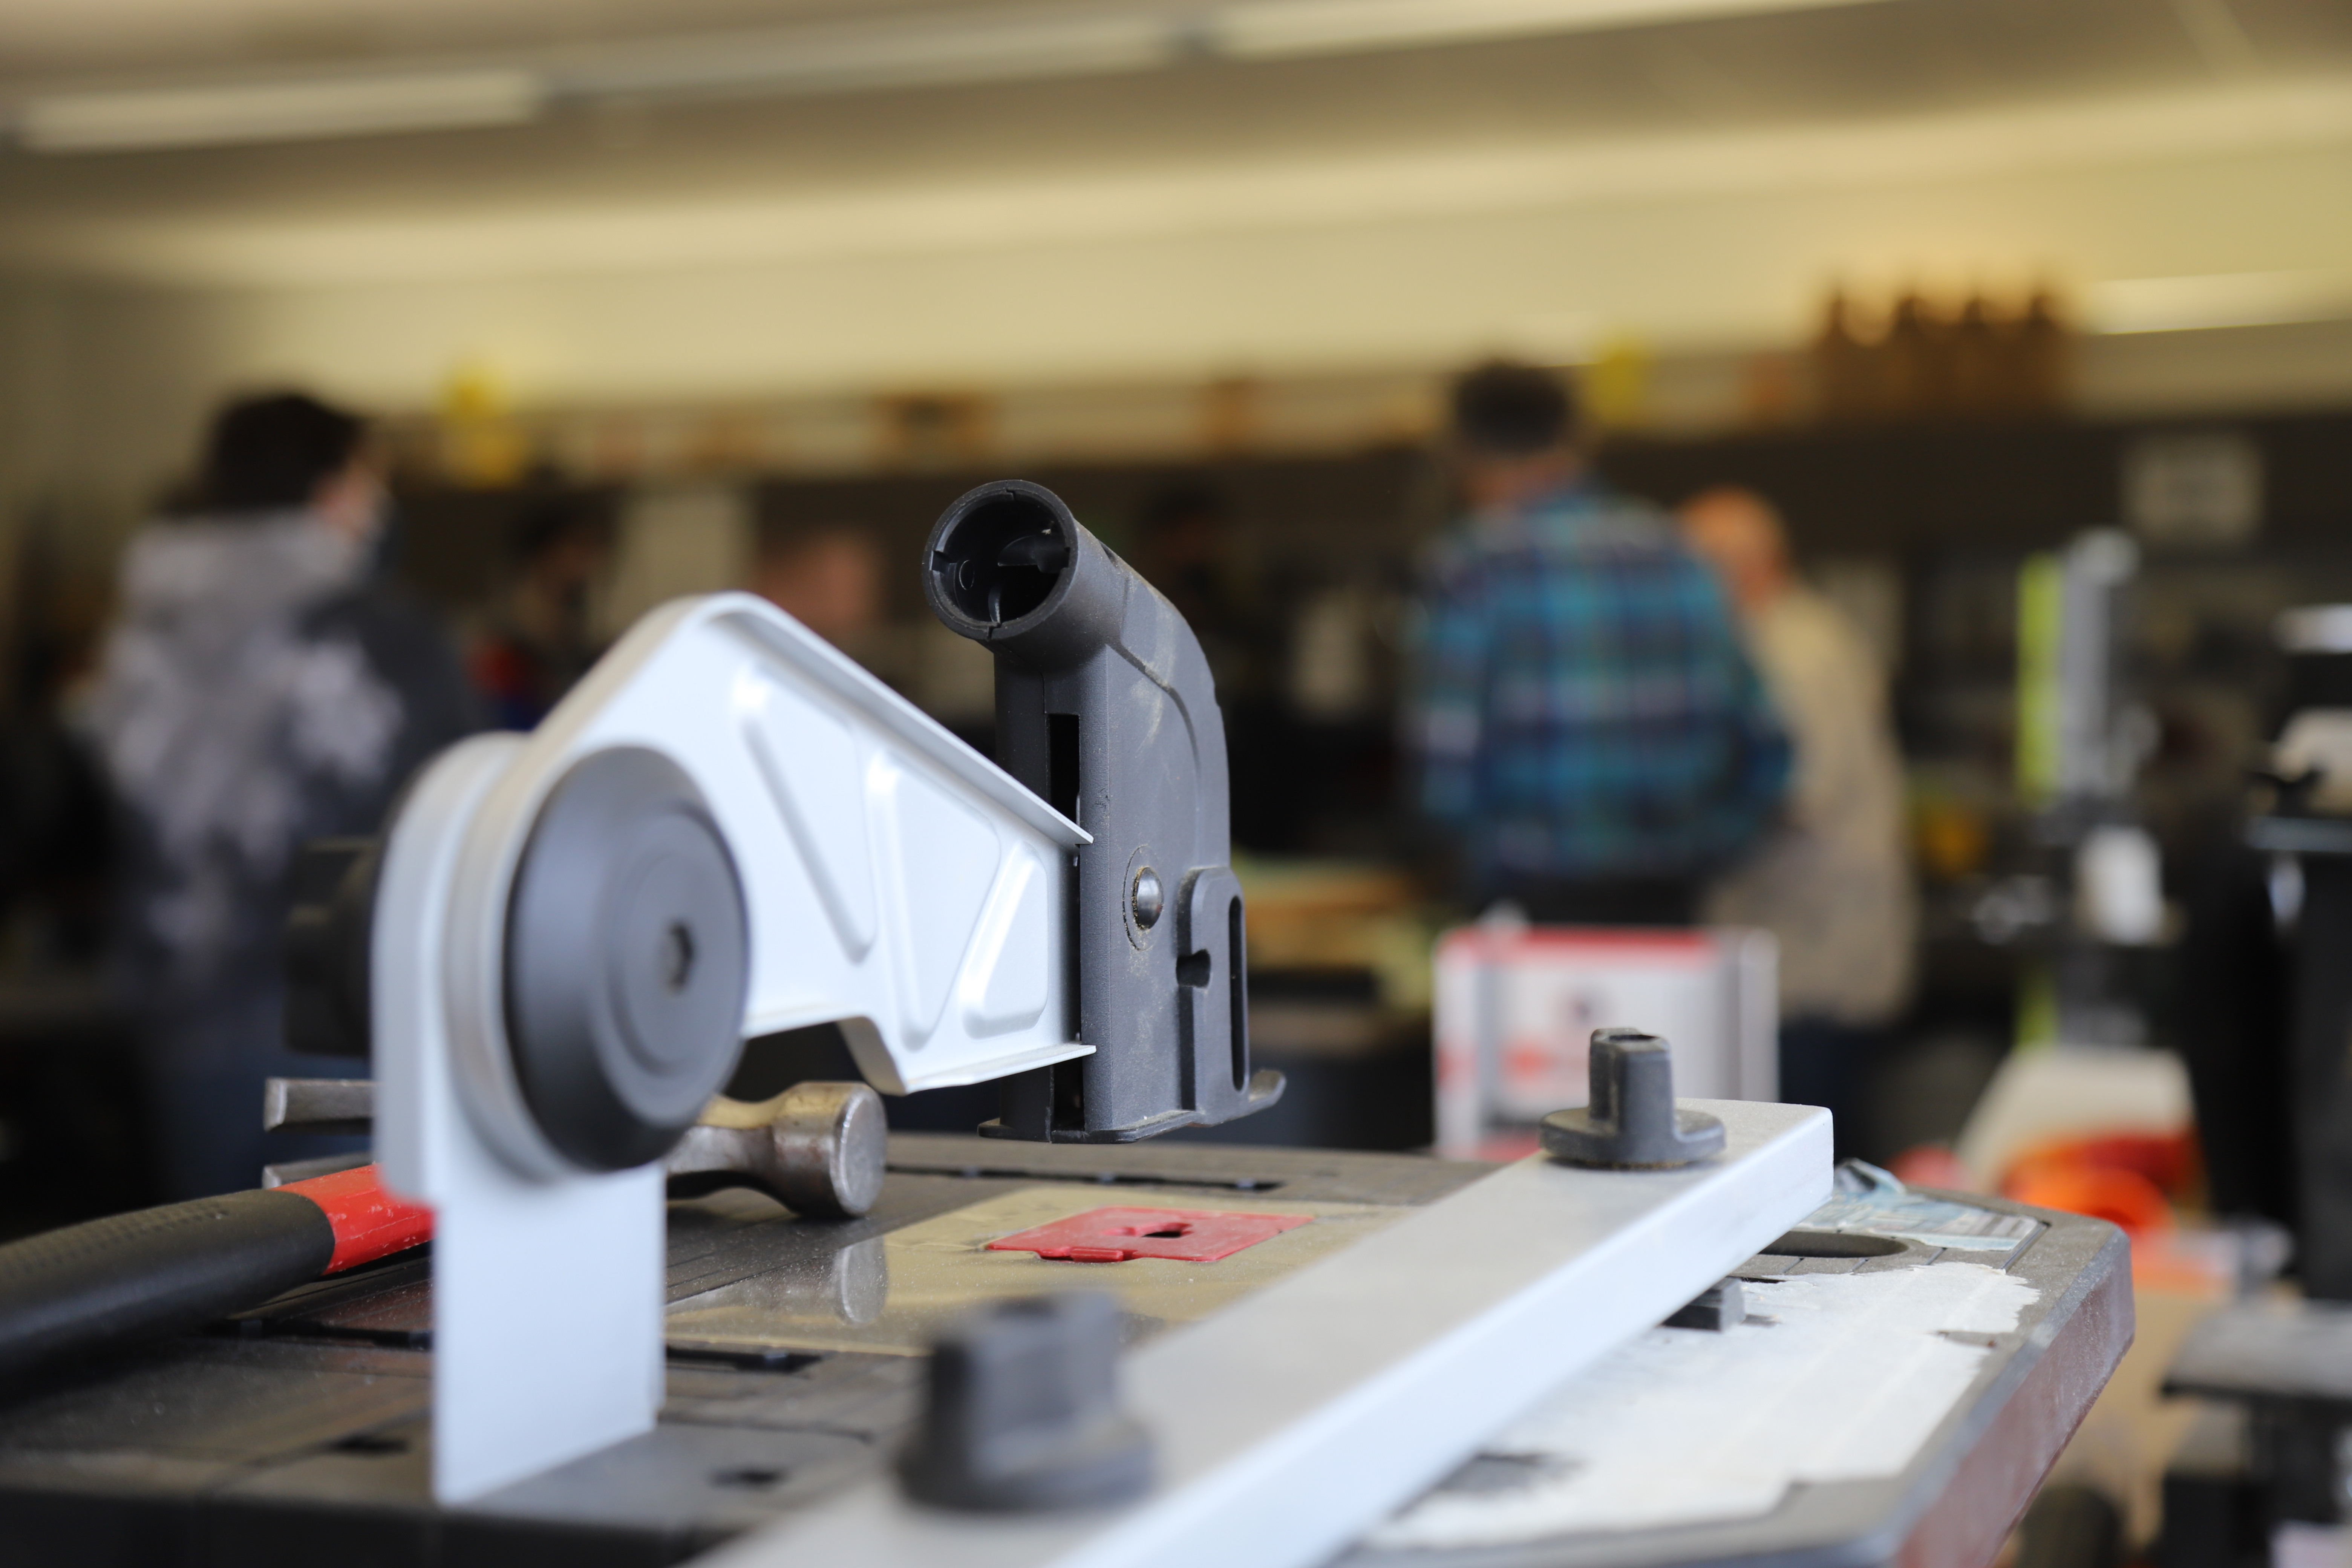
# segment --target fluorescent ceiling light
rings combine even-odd
[[[2093,331],[2123,334],[2293,323],[2352,318],[2352,272],[2307,270],[2249,272],[2110,280],[2091,285],[2084,294],[2084,318]]]
[[[32,97],[19,109],[18,128],[24,142],[37,151],[68,152],[216,145],[520,123],[538,115],[546,97],[538,77],[527,71],[502,68],[68,93]]]
[[[1338,53],[1643,26],[1736,15],[1825,8],[1872,0],[1240,0],[1207,7],[1059,9],[724,35],[688,37],[572,51],[544,66],[556,93],[564,97],[824,92],[990,80],[1040,79],[1154,68],[1219,55],[1243,59]]]
[[[569,53],[550,62],[547,71],[557,91],[568,98],[688,96],[716,92],[788,94],[1102,74],[1166,66],[1179,52],[1165,18],[1150,14],[1108,10],[997,16],[969,21],[940,21],[648,40],[624,49],[608,47]]]
[[[1213,12],[1204,33],[1212,48],[1241,58],[1268,58],[1441,45],[1486,39],[1634,27],[1762,13],[1783,13],[1867,2],[1864,0],[1255,0]]]

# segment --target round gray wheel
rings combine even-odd
[[[665,1155],[734,1070],[749,975],[749,929],[740,877],[729,848],[694,782],[669,759],[646,748],[617,747],[588,754],[569,770],[541,806],[520,859],[509,904],[505,947],[505,1017],[509,1044],[522,1095],[541,1130],[564,1156],[588,1170],[622,1170]]]

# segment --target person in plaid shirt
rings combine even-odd
[[[1423,565],[1409,721],[1419,755],[1422,807],[1463,840],[1471,889],[1479,902],[1508,899],[1537,921],[1689,924],[1703,883],[1759,842],[1774,822],[1791,771],[1789,741],[1742,647],[1734,613],[1715,574],[1684,549],[1671,522],[1648,506],[1611,492],[1588,472],[1569,390],[1552,374],[1498,362],[1470,372],[1454,388],[1454,445],[1470,513],[1436,542]]]

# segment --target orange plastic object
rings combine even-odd
[[[2104,1218],[2140,1236],[2171,1229],[2174,1220],[2171,1200],[2188,1196],[2194,1191],[2201,1172],[2201,1158],[2192,1130],[2165,1134],[2133,1132],[2092,1135],[2044,1144],[2027,1151],[2013,1162],[2000,1186],[2003,1194],[2018,1202]]]
[[[2055,1209],[2106,1220],[2130,1232],[2145,1234],[2171,1228],[2171,1208],[2159,1188],[2137,1171],[2054,1161],[2028,1163],[2013,1169],[2002,1190],[2007,1197],[2028,1205]]]
[[[2191,1192],[2201,1173],[2201,1154],[2192,1131],[2184,1130],[2169,1133],[2123,1132],[2086,1136],[2038,1145],[2024,1152],[2012,1162],[2012,1170],[2056,1163],[2089,1168],[2128,1170],[2142,1176],[2170,1198],[2180,1198]]]

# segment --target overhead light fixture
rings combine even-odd
[[[1247,59],[1340,53],[1616,28],[1873,3],[1869,0],[1234,0],[1223,5],[1008,11],[963,18],[901,18],[859,26],[810,26],[755,33],[691,37],[572,51],[547,68],[562,97],[751,90],[786,93],[1004,79],[1040,79],[1163,67],[1208,56]]]
[[[1150,12],[1089,11],[1016,13],[963,20],[898,21],[859,26],[829,26],[645,40],[624,48],[607,46],[569,51],[547,63],[547,72],[556,94],[572,100],[830,92],[999,80],[1034,80],[1150,68],[1169,64],[1180,49],[1166,18]]]
[[[1873,3],[1869,0],[1236,0],[1194,4],[1127,8],[1095,6],[898,17],[861,25],[829,25],[576,46],[520,59],[289,79],[114,88],[34,94],[17,101],[14,117],[21,142],[39,152],[87,152],[206,146],[515,124],[537,118],[551,103],[843,92],[899,87],[1058,79],[1148,69],[1207,57],[1249,59],[1302,57],[1611,29]]]
[[[2090,285],[2084,292],[2084,318],[2090,330],[2104,334],[2126,334],[2271,325],[2352,319],[2352,272],[2309,270],[2250,272],[2109,280]]]
[[[31,97],[19,106],[18,132],[26,146],[47,153],[194,147],[515,124],[535,118],[545,105],[546,89],[535,73],[513,68],[83,91]]]
[[[1250,0],[1214,11],[1205,33],[1212,48],[1242,58],[1301,56],[1473,42],[1482,40],[1645,26],[1763,13],[1782,13],[1864,3],[1869,0]]]

